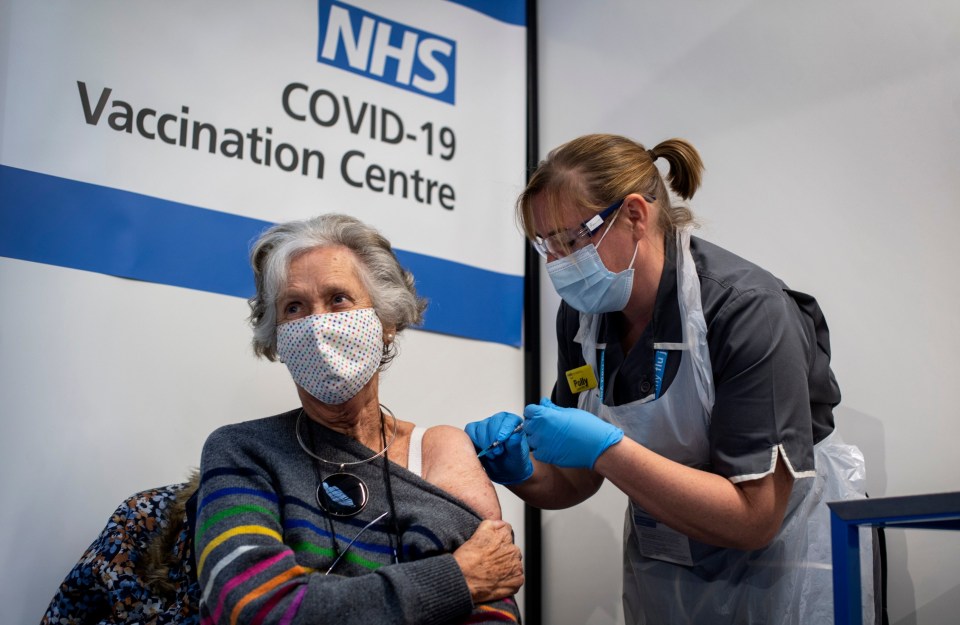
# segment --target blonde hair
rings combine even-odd
[[[662,176],[653,161],[663,157],[670,166],[666,178],[672,190],[683,200],[691,199],[701,184],[703,164],[695,148],[687,140],[675,138],[664,141],[649,150],[641,144],[623,136],[608,134],[590,134],[572,140],[552,150],[538,166],[516,203],[518,223],[525,234],[531,240],[537,236],[533,218],[533,199],[538,196],[544,199],[550,230],[561,230],[564,223],[564,206],[582,206],[597,213],[634,192],[652,199],[659,208],[658,225],[665,235],[672,236],[677,228],[696,222],[692,213],[685,204],[672,205]]]

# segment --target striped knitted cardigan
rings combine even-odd
[[[391,484],[402,542],[400,564],[394,564],[390,514],[364,531],[329,576],[324,574],[336,557],[335,547],[342,551],[366,524],[389,509],[381,458],[346,468],[366,482],[371,493],[366,508],[354,518],[333,518],[332,523],[318,507],[315,495],[319,475],[337,471],[335,466],[319,466],[298,445],[295,430],[297,410],[273,417],[222,427],[210,435],[203,449],[195,547],[201,592],[202,625],[275,625],[360,623],[393,624],[498,623],[519,621],[517,605],[512,599],[474,606],[464,579],[451,553],[474,533],[481,519],[464,503],[398,465],[390,464]],[[301,428],[319,456],[335,462],[353,462],[371,457],[371,450],[350,438],[304,418]]]

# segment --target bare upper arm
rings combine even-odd
[[[753,549],[765,546],[773,540],[780,528],[784,519],[792,490],[794,479],[781,454],[778,458],[774,472],[756,480],[742,482],[737,485],[752,510],[751,518],[756,522],[754,537],[756,544],[747,545]]]
[[[452,426],[442,425],[428,428],[424,435],[422,446],[423,455],[422,464],[423,478],[468,504],[484,519],[501,519],[501,509],[495,489],[479,462],[473,444],[464,431]]]

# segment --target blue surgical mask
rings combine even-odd
[[[609,231],[609,227],[595,246],[591,243],[571,254],[547,263],[546,267],[555,289],[562,299],[575,309],[584,313],[600,313],[621,311],[626,306],[632,290],[634,271],[633,267],[637,252],[636,246],[629,266],[626,270],[615,273],[606,268],[599,256],[597,248]]]

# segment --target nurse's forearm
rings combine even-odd
[[[780,459],[774,473],[759,479],[735,484],[721,476],[685,466],[657,454],[626,437],[599,456],[594,467],[595,471],[612,482],[652,516],[674,529],[696,540],[718,546],[749,550],[757,549],[769,544],[780,528],[792,487],[793,478]]]
[[[604,479],[595,472],[581,469],[566,469],[542,463],[533,458],[534,472],[530,478],[520,483],[507,486],[511,491],[530,505],[544,509],[559,509],[571,507],[585,500],[598,491]]]

